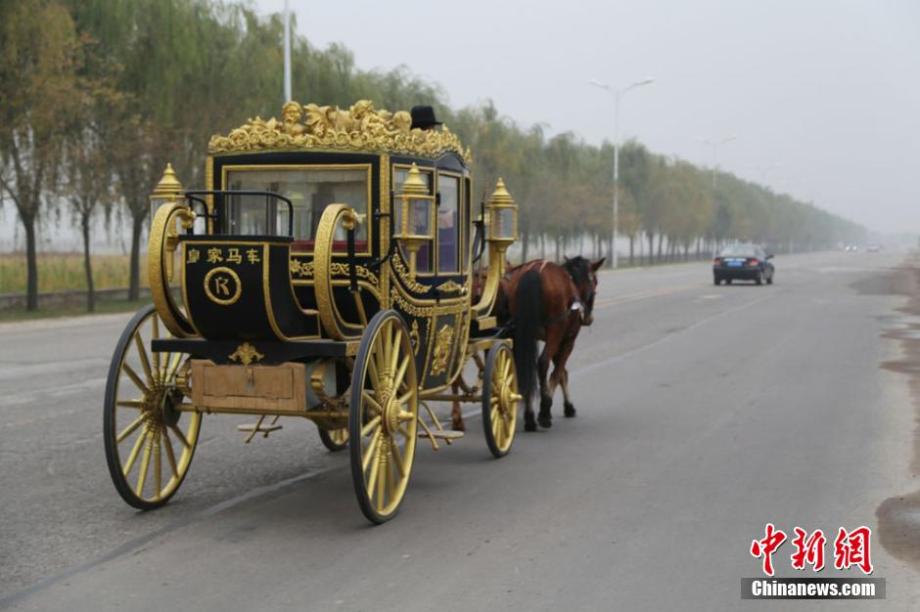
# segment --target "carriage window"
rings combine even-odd
[[[399,227],[402,222],[401,217],[401,208],[399,204],[398,198],[408,174],[408,168],[403,168],[399,167],[394,169],[394,176],[393,201],[390,206],[394,213],[394,227]],[[422,245],[417,254],[416,261],[416,270],[420,273],[429,273],[434,270],[433,251],[433,246],[430,241]],[[429,194],[432,193],[433,176],[431,172],[420,168],[421,176],[428,186]]]
[[[437,209],[438,267],[440,272],[459,272],[460,217],[459,213],[460,189],[460,181],[458,177],[443,175],[439,175],[439,186],[440,202]]]
[[[323,168],[309,169],[292,167],[288,168],[229,170],[226,183],[230,190],[251,190],[276,192],[290,199],[294,210],[294,230],[295,246],[312,250],[317,227],[325,207],[332,203],[343,203],[352,206],[359,214],[366,215],[368,208],[368,170],[364,168],[358,169],[343,169]],[[265,234],[269,235],[286,234],[288,208],[283,202],[273,201],[266,205],[265,198],[248,196],[232,196],[229,201],[228,211],[228,232],[234,234]],[[359,251],[367,248],[367,223],[360,223],[356,231],[356,239]],[[339,229],[342,235],[336,236],[337,240],[345,240],[344,230]]]

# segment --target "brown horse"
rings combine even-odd
[[[551,405],[556,386],[561,386],[564,397],[564,413],[566,417],[575,417],[576,411],[569,394],[566,365],[581,327],[591,325],[597,285],[597,271],[605,261],[604,257],[594,263],[578,255],[560,265],[542,260],[531,261],[509,271],[501,287],[506,300],[504,317],[512,323],[514,339],[514,354],[520,390],[525,402],[525,431],[536,431],[537,423],[546,429],[552,426]],[[539,415],[535,422],[531,401],[535,388],[535,372],[538,376],[541,399]],[[537,360],[537,340],[544,340],[543,350]],[[547,384],[547,376],[551,360],[555,366]]]

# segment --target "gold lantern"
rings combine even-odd
[[[150,203],[149,220],[153,220],[159,207],[164,204],[169,204],[177,202],[182,198],[183,188],[176,175],[170,163],[168,163],[163,175],[159,182],[154,189],[150,196]]]
[[[512,198],[505,185],[503,179],[499,178],[495,189],[487,204],[488,223],[489,227],[488,238],[494,245],[499,246],[505,251],[518,237],[518,207]]]
[[[416,164],[413,162],[399,196],[399,207],[397,211],[395,238],[404,244],[409,253],[410,275],[414,278],[416,274],[416,260],[418,251],[427,242],[434,240],[435,217],[435,199],[431,194]]]
[[[159,253],[160,263],[165,269],[166,281],[172,281],[178,264],[178,238],[180,230],[188,230],[194,225],[195,213],[185,205],[183,188],[171,165],[167,164],[164,174],[150,195],[150,235],[148,241],[148,252],[152,258]]]

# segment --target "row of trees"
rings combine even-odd
[[[147,196],[169,160],[187,185],[201,185],[206,144],[211,134],[228,131],[252,116],[277,116],[280,106],[283,25],[280,15],[261,20],[246,3],[208,0],[0,0],[0,202],[11,202],[24,229],[28,270],[28,309],[37,308],[36,227],[43,215],[63,204],[73,209],[84,236],[87,283],[92,297],[91,232],[93,215],[125,214],[132,221],[130,298],[138,298],[140,245],[148,213]],[[475,173],[483,192],[503,175],[522,207],[521,224],[524,258],[537,242],[554,241],[557,253],[588,236],[596,252],[609,251],[612,147],[591,147],[570,134],[547,137],[539,127],[521,128],[490,105],[453,110],[438,87],[415,77],[404,67],[385,72],[358,70],[348,49],[336,44],[320,51],[300,37],[294,37],[292,78],[301,101],[348,106],[361,97],[373,100],[378,108],[405,109],[415,104],[431,104],[474,151]],[[631,256],[638,240],[648,240],[648,255],[666,256],[730,239],[748,239],[813,249],[849,238],[861,228],[813,207],[723,173],[715,184],[704,170],[651,153],[638,143],[629,143],[621,150],[621,234],[629,239]]]

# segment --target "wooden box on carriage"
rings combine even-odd
[[[192,359],[191,364],[191,376],[195,383],[192,387],[192,399],[195,405],[207,411],[250,413],[254,410],[265,411],[275,414],[304,414],[307,408],[306,391],[306,366],[301,363],[288,362],[275,366],[243,365],[217,365],[209,360]]]

